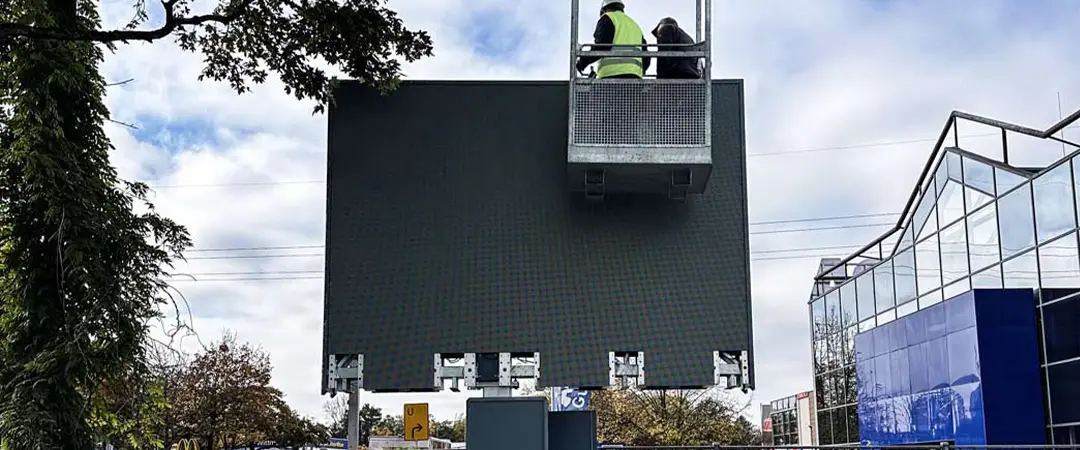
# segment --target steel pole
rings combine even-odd
[[[349,391],[347,419],[347,439],[349,450],[354,450],[358,448],[360,444],[359,427],[359,389],[358,384],[355,380],[351,380],[349,386]]]

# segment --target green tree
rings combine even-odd
[[[736,404],[716,389],[664,391],[640,391],[627,389],[595,391],[590,402],[597,415],[598,440],[637,446],[676,446],[721,444],[726,445],[750,445],[755,442],[751,430],[753,426],[740,415],[746,406]]]
[[[347,431],[348,396],[342,395],[335,397],[324,404],[324,410],[329,418],[330,422],[329,431],[332,436],[341,438],[346,437]],[[363,404],[359,411],[359,426],[360,444],[367,445],[373,429],[381,422],[383,415],[381,409],[368,404]]]
[[[147,199],[147,185],[121,181],[109,161],[110,143],[102,129],[110,115],[101,99],[106,85],[98,69],[103,57],[102,47],[135,41],[151,42],[173,36],[184,50],[202,53],[206,62],[201,78],[226,81],[239,93],[276,73],[295,97],[315,99],[320,112],[332,99],[332,81],[319,64],[322,60],[343,70],[346,75],[386,90],[394,87],[400,75],[400,59],[411,61],[431,55],[432,43],[426,32],[409,30],[381,0],[224,0],[212,13],[192,14],[190,0],[136,1],[133,21],[125,29],[102,30],[95,0],[12,0],[0,2],[0,243],[0,266],[5,267],[0,294],[0,406],[4,449],[91,449],[99,435],[113,436],[123,425],[107,432],[112,405],[101,398],[100,387],[122,384],[127,374],[147,372],[148,322],[168,300],[165,272],[191,243],[185,228],[157,214]],[[158,28],[141,28],[151,6],[160,8],[165,19]]]

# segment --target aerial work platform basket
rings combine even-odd
[[[611,193],[643,193],[666,194],[673,199],[685,199],[688,195],[704,193],[712,170],[711,125],[711,0],[695,0],[696,21],[693,33],[695,44],[645,44],[646,50],[640,45],[615,45],[608,51],[593,50],[594,44],[579,44],[580,0],[571,0],[571,36],[568,167],[568,179],[572,190],[585,193],[587,198],[598,200]],[[693,58],[698,61],[701,77],[697,79],[657,79],[655,75],[647,74],[644,79],[609,78],[600,79],[580,74],[575,67],[578,57],[650,57],[655,68],[659,58]],[[644,20],[628,9],[627,13],[639,20]]]

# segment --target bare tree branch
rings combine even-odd
[[[71,41],[118,42],[142,41],[151,42],[168,36],[178,29],[188,26],[194,26],[212,23],[227,25],[238,18],[253,0],[243,0],[233,7],[228,8],[228,13],[220,13],[197,15],[186,17],[176,15],[175,7],[178,0],[166,0],[161,2],[165,12],[165,22],[161,27],[151,30],[90,30],[68,29],[52,27],[40,27],[16,23],[0,23],[0,40],[7,38],[22,37]]]

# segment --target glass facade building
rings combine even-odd
[[[873,409],[859,403],[882,396],[865,394],[882,386],[868,375],[869,359],[882,356],[879,343],[887,334],[897,356],[875,373],[891,373],[904,380],[896,395],[915,395],[912,387],[926,371],[945,374],[939,384],[956,387],[977,380],[1018,381],[1024,377],[990,372],[991,356],[1008,352],[1030,353],[1038,357],[1036,381],[1042,413],[1039,419],[1046,443],[1080,444],[1080,294],[1080,235],[1078,231],[1080,159],[1075,152],[1042,169],[1021,168],[960,149],[954,114],[946,128],[898,226],[849,258],[822,260],[811,297],[812,351],[819,442],[823,445],[882,441],[880,430],[862,430],[860,424],[874,423],[889,413],[874,410],[875,418],[861,417]],[[956,378],[941,366],[963,359],[944,350],[944,359],[912,361],[904,349],[936,344],[877,329],[905,320],[927,326],[928,317],[948,317],[949,302],[979,302],[978,296],[997,297],[991,292],[1008,293],[1031,313],[1032,349],[1009,347],[994,326],[996,308],[966,308],[973,327],[977,317],[988,324],[977,332],[960,330],[976,347],[979,370]],[[978,396],[939,404],[927,399],[930,412],[888,418],[889,423],[903,423],[888,439],[889,443],[911,443],[939,439],[919,427],[951,426],[955,432],[965,419],[960,403],[981,402],[991,391],[978,390]],[[1004,161],[1008,161],[1007,131],[1033,135],[1038,131],[1000,124]],[[1006,404],[1027,389],[994,390]],[[943,331],[934,339],[961,339]],[[1027,290],[1030,301],[1015,292]]]
[[[775,400],[762,406],[763,420],[763,434],[768,427],[768,434],[763,436],[763,444],[782,446],[816,445],[814,429],[817,428],[813,392],[801,392],[794,395]]]

